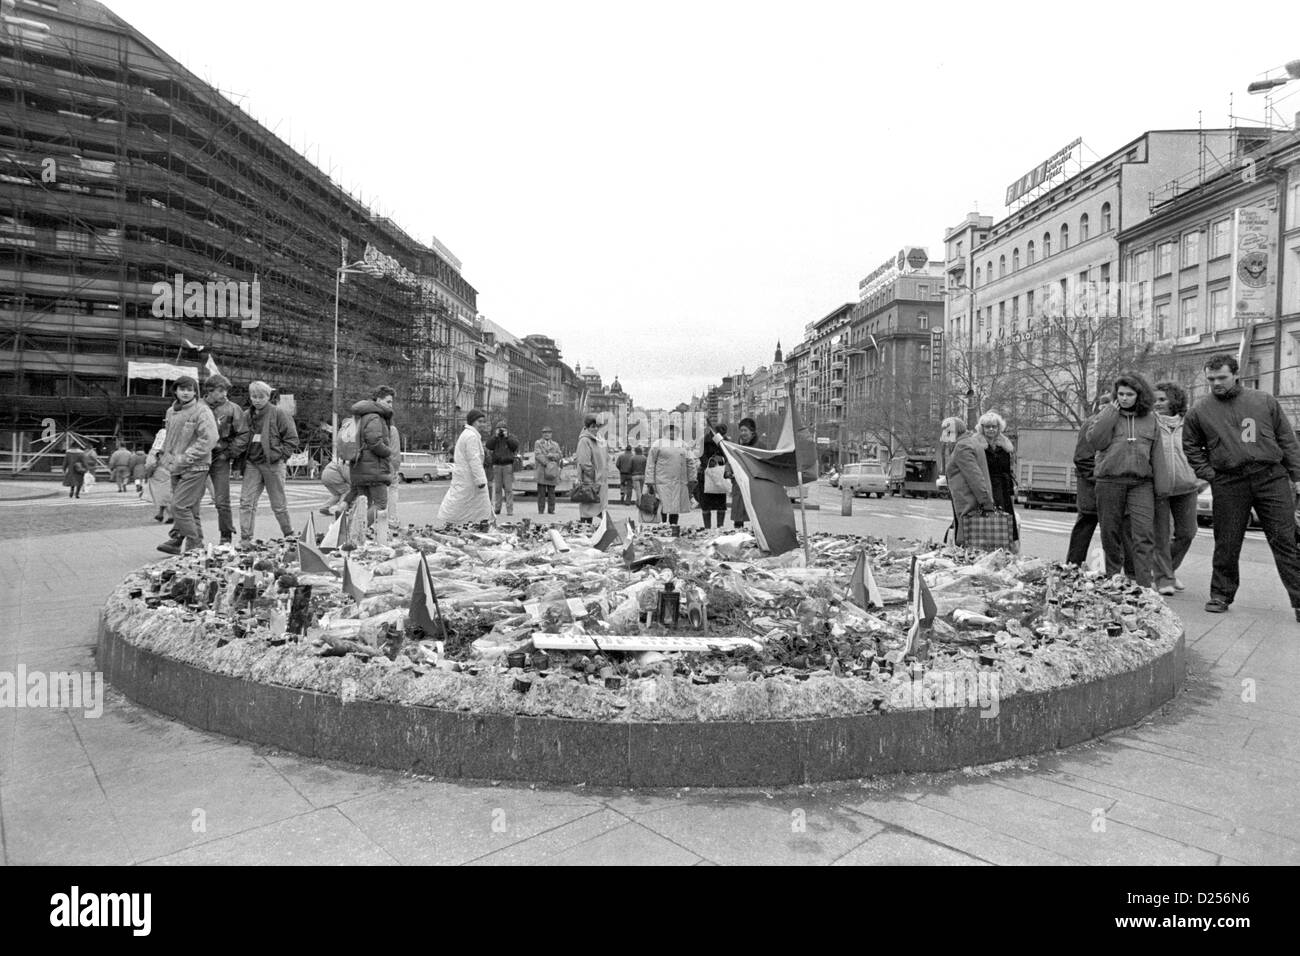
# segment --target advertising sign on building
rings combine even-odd
[[[1249,324],[1272,316],[1275,294],[1272,260],[1275,249],[1275,235],[1274,212],[1263,203],[1237,208],[1234,213],[1234,231],[1231,287],[1234,317],[1238,324]]]
[[[1074,149],[1081,144],[1081,138],[1077,138],[1020,178],[1007,188],[1006,205],[1010,206],[1019,198],[1053,178],[1065,165],[1073,154]]]

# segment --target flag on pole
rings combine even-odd
[[[314,546],[317,542],[317,540],[314,522],[314,514],[309,512],[303,528],[299,535],[300,540],[309,540]]]
[[[409,613],[409,624],[423,630],[427,637],[437,639],[445,639],[445,633],[434,587],[425,555],[421,553],[420,562],[417,572]]]
[[[865,549],[860,551],[850,580],[850,593],[853,603],[862,608],[883,608],[883,598],[875,581]]]
[[[786,469],[771,462],[771,453],[721,440],[719,444],[730,466],[735,482],[748,514],[753,521],[755,537],[762,550],[775,556],[797,548],[798,542],[793,506],[785,489]],[[788,475],[794,476],[792,463]]]
[[[323,554],[317,547],[313,536],[309,539],[305,536],[298,541],[298,558],[300,569],[303,573],[315,573],[337,575],[336,571],[329,566]]]
[[[368,587],[373,576],[359,565],[354,565],[346,555],[344,559],[342,589],[345,594],[352,596],[355,601],[360,602],[365,598]]]
[[[198,351],[202,351],[204,347],[194,343],[186,337],[182,337],[182,341],[187,349]]]
[[[211,354],[209,353],[205,363],[205,368],[209,376],[220,374],[220,371]]]
[[[602,512],[601,517],[592,536],[589,541],[590,546],[602,551],[606,550],[622,539],[621,538],[607,510]]]
[[[921,572],[919,560],[913,555],[911,567],[911,579],[909,587],[911,611],[913,619],[904,648],[904,655],[914,653],[921,626],[930,626],[937,615],[937,607]]]

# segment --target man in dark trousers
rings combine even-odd
[[[491,465],[491,475],[495,513],[500,514],[504,502],[508,516],[513,514],[513,485],[514,463],[518,450],[518,440],[509,434],[506,422],[500,421],[491,437],[485,441],[486,454]]]
[[[218,516],[220,543],[231,544],[235,529],[231,511],[230,491],[231,463],[246,453],[250,437],[249,425],[242,409],[227,398],[231,384],[228,378],[218,373],[210,376],[204,383],[206,401],[213,413],[218,428],[218,441],[213,450],[210,472],[214,500]]]
[[[248,387],[250,404],[245,413],[250,433],[240,497],[240,526],[241,548],[252,545],[256,511],[263,489],[267,492],[273,513],[284,539],[294,538],[294,532],[289,515],[285,487],[288,458],[297,451],[298,437],[293,419],[285,410],[271,403],[273,388],[265,381],[253,381]]]
[[[633,503],[632,496],[633,485],[632,478],[634,467],[634,458],[632,448],[629,444],[616,460],[616,467],[620,476],[620,504],[627,504]]]
[[[391,421],[394,413],[395,390],[387,386],[380,386],[373,391],[371,399],[357,402],[350,409],[357,421],[358,453],[350,468],[350,490],[344,501],[349,505],[364,493],[368,500],[367,523],[373,524],[380,512],[388,510],[390,484],[400,465],[400,451],[392,447]]]
[[[1215,354],[1203,365],[1211,393],[1197,401],[1184,420],[1183,443],[1187,459],[1198,477],[1212,484],[1214,547],[1209,601],[1204,610],[1218,614],[1228,610],[1240,585],[1239,556],[1251,510],[1257,512],[1296,618],[1300,622],[1300,553],[1296,542],[1295,495],[1300,482],[1300,443],[1278,401],[1272,395],[1240,385],[1237,360],[1230,354]]]
[[[1080,565],[1086,564],[1092,538],[1099,522],[1096,497],[1096,482],[1094,476],[1095,455],[1096,451],[1087,440],[1087,432],[1101,410],[1113,400],[1108,391],[1100,396],[1094,409],[1094,414],[1084,423],[1079,432],[1073,458],[1077,479],[1077,517],[1071,532],[1066,563]],[[1127,513],[1124,518],[1124,574],[1134,578],[1133,555],[1127,525]]]

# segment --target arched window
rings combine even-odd
[[[1019,270],[1020,266],[1020,251],[1018,247],[1013,249],[1012,260],[1012,268],[1013,272]]]
[[[1104,203],[1101,210],[1101,230],[1103,233],[1111,230],[1112,226],[1112,222],[1111,207],[1110,203]]]
[[[999,277],[1002,277],[1006,275],[1006,257],[1004,253],[999,259]]]
[[[1089,237],[1089,217],[1085,212],[1080,218],[1079,241],[1082,242],[1086,241]]]
[[[979,286],[981,283],[981,269],[978,267],[976,267],[975,272],[975,286]]]
[[[1051,237],[1050,233],[1045,233],[1043,237],[1043,255],[1045,259],[1051,256]]]
[[[994,277],[994,273],[993,264],[992,260],[989,260],[986,265],[986,271],[987,281],[993,281]]]
[[[1026,258],[1027,265],[1032,265],[1035,261],[1035,243],[1031,240],[1027,243]]]
[[[1068,224],[1062,224],[1060,231],[1060,251],[1066,251],[1069,247],[1069,233]]]

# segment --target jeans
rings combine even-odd
[[[554,514],[556,501],[556,485],[540,484],[537,487],[537,509],[539,514],[546,513]]]
[[[633,474],[631,478],[632,486],[632,503],[635,504],[639,502],[641,496],[644,492],[645,478],[644,473],[640,474]]]
[[[389,508],[390,495],[396,488],[385,482],[352,486],[344,499],[345,504],[350,506],[360,495],[365,495],[368,501],[367,516],[367,526],[373,525],[379,512]],[[389,520],[387,515],[385,521]]]
[[[282,537],[289,537],[293,532],[288,512],[285,490],[286,467],[284,463],[271,464],[265,461],[255,462],[246,463],[240,498],[240,538],[247,541],[252,539],[256,511],[263,489],[267,491],[273,514],[278,522]]]
[[[1173,586],[1176,572],[1195,538],[1197,527],[1197,491],[1191,491],[1183,494],[1156,498],[1155,503],[1154,530],[1155,541],[1154,566],[1155,583],[1157,587]]]
[[[620,504],[627,504],[632,502],[632,479],[630,473],[620,473]]]
[[[500,514],[504,502],[508,516],[513,514],[513,463],[508,464],[494,464],[492,471],[494,512]]]
[[[186,548],[201,548],[203,544],[203,534],[199,511],[199,507],[206,487],[208,472],[204,470],[179,473],[171,475],[172,495],[171,507],[174,520],[174,537],[186,539]]]
[[[222,458],[213,461],[209,473],[212,484],[212,493],[217,514],[220,538],[224,540],[231,539],[235,532],[230,501],[230,476],[231,466],[228,459]]]
[[[1118,481],[1099,480],[1096,489],[1102,544],[1105,553],[1106,573],[1112,575],[1120,573],[1123,568],[1126,541],[1131,545],[1133,556],[1133,579],[1141,586],[1149,587],[1153,585],[1154,562],[1154,519],[1155,501],[1152,481],[1149,479],[1132,484]],[[1126,516],[1128,520],[1127,529],[1124,523]]]
[[[1210,596],[1231,604],[1240,584],[1239,559],[1242,544],[1252,506],[1259,517],[1282,582],[1289,595],[1292,607],[1300,609],[1300,554],[1297,550],[1294,493],[1285,466],[1277,464],[1242,475],[1217,477],[1213,484],[1213,524],[1215,541]]]

